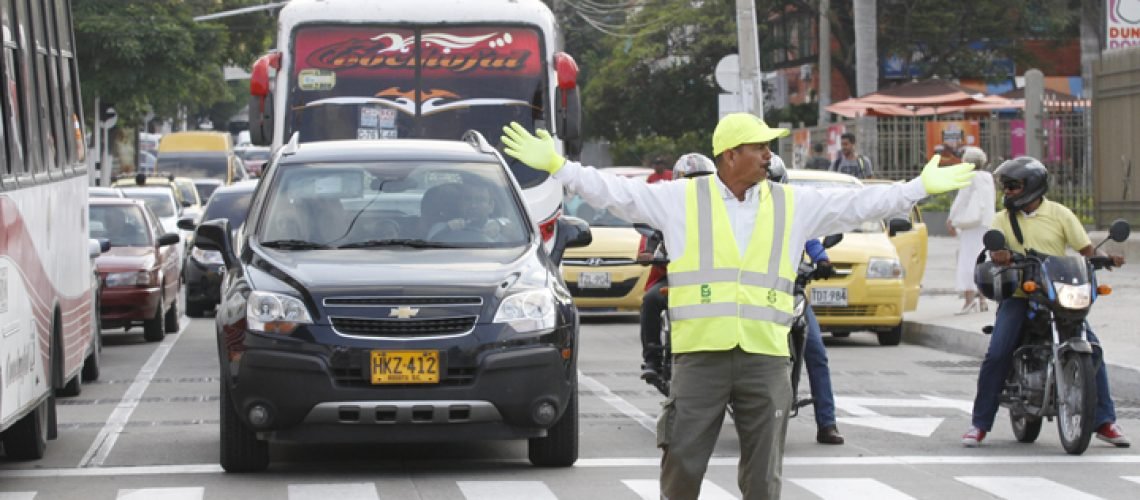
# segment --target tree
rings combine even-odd
[[[235,62],[247,67],[253,55],[264,50],[273,26],[273,22],[252,23],[235,18],[222,22],[195,23],[192,16],[238,6],[258,4],[258,0],[73,0],[72,5],[80,76],[86,109],[91,109],[91,102],[97,95],[105,102],[113,102],[123,124],[128,126],[137,125],[149,110],[159,116],[174,117],[183,109],[200,110],[232,97],[222,77],[222,65]]]

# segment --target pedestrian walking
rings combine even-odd
[[[861,179],[873,177],[873,167],[870,159],[856,151],[856,139],[854,133],[846,132],[841,135],[841,148],[840,153],[831,165],[830,170],[854,176]]]
[[[987,158],[985,152],[979,148],[970,146],[963,149],[962,161],[974,165],[976,174],[969,186],[959,190],[951,207],[946,222],[947,229],[951,236],[957,236],[959,245],[958,250],[956,281],[956,289],[964,297],[964,304],[958,314],[966,314],[978,311],[988,311],[987,300],[978,293],[974,281],[974,271],[977,257],[983,249],[983,236],[991,228],[995,213],[996,191],[992,175],[987,170]]]
[[[717,175],[650,184],[621,177],[565,159],[555,150],[553,138],[543,129],[533,135],[517,122],[504,128],[505,153],[536,169],[543,170],[594,206],[619,210],[629,221],[646,223],[661,230],[670,253],[668,306],[672,324],[673,382],[657,426],[657,444],[662,450],[661,495],[672,500],[696,500],[730,400],[740,444],[738,483],[745,499],[774,499],[780,497],[784,437],[792,400],[787,336],[792,318],[795,266],[807,239],[856,228],[865,220],[877,220],[907,210],[923,197],[963,187],[970,183],[972,165],[937,168],[937,157],[927,164],[920,177],[908,183],[868,186],[861,190],[821,189],[772,183],[766,180],[771,141],[789,134],[786,129],[771,128],[751,113],[732,113],[721,119],[711,137]]]
[[[824,144],[817,142],[812,146],[812,155],[806,163],[806,168],[814,170],[828,170],[831,162],[828,159],[824,153],[825,149]]]

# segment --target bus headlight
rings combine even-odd
[[[1057,300],[1059,305],[1068,309],[1083,309],[1088,307],[1091,303],[1091,285],[1087,283],[1078,285],[1067,284],[1060,282],[1053,282],[1054,289],[1057,293]]]
[[[246,316],[249,329],[268,333],[291,334],[299,324],[311,324],[312,320],[305,305],[300,299],[286,295],[271,292],[251,291],[247,299]]]

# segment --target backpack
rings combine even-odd
[[[849,174],[861,179],[866,177],[867,174],[865,164],[866,160],[865,156],[861,154],[857,154],[856,159],[858,166],[858,172],[851,173]],[[843,158],[840,154],[833,162],[829,170],[842,173],[847,173],[839,170],[840,165]]]

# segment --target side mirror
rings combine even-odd
[[[199,224],[195,231],[194,246],[199,249],[217,251],[221,253],[226,267],[231,268],[237,263],[237,257],[233,252],[231,227],[228,219],[215,219]]]
[[[98,238],[97,240],[100,246],[101,253],[104,253],[110,250],[111,246],[110,240],[106,238]]]
[[[158,246],[167,246],[179,243],[180,241],[180,236],[176,233],[168,233],[161,235],[158,239]]]
[[[197,226],[195,222],[195,217],[189,216],[184,216],[177,221],[177,228],[187,231],[194,231]]]
[[[570,216],[561,216],[557,222],[557,237],[551,253],[551,258],[556,264],[561,262],[564,252],[566,248],[581,247],[589,245],[592,241],[592,235],[588,223],[579,218]]]
[[[904,232],[912,230],[913,226],[909,220],[900,218],[895,218],[889,220],[888,227],[888,234],[892,237],[901,232]]]
[[[1109,238],[1116,242],[1122,242],[1127,240],[1130,234],[1130,225],[1126,220],[1118,219],[1111,224],[1109,231]]]
[[[832,248],[843,240],[843,233],[838,233],[836,234],[832,234],[825,237],[822,243],[825,248]]]
[[[1006,239],[1003,233],[997,230],[990,230],[985,233],[983,237],[983,244],[986,250],[991,251],[996,251],[1005,249],[1007,245],[1006,243]]]
[[[636,231],[643,236],[649,237],[653,235],[656,231],[653,227],[648,224],[644,223],[634,223],[633,226]]]
[[[102,242],[107,242],[109,248],[109,240],[89,239],[89,258],[95,258],[102,254],[105,250],[103,248]]]

